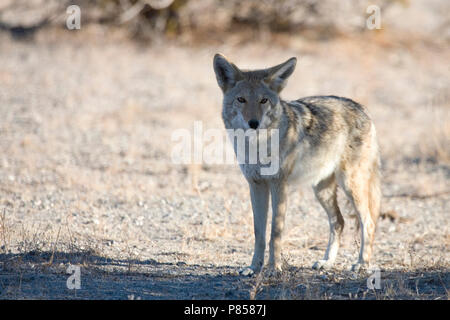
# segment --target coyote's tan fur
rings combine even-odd
[[[260,174],[261,164],[241,163],[241,169],[249,184],[254,220],[255,244],[254,255],[251,265],[243,270],[243,274],[250,274],[260,271],[263,265],[266,239],[267,214],[271,195],[272,217],[272,225],[270,242],[269,266],[277,270],[281,270],[281,241],[287,204],[287,187],[292,180],[312,186],[318,200],[328,215],[330,227],[329,243],[323,259],[314,263],[313,269],[330,268],[334,264],[339,246],[339,241],[344,225],[344,220],[337,203],[336,191],[338,186],[342,188],[356,210],[361,233],[361,246],[358,262],[351,267],[355,270],[368,263],[371,256],[376,223],[380,210],[379,154],[375,128],[364,107],[349,99],[333,96],[322,96],[308,97],[293,101],[284,101],[278,96],[295,68],[296,59],[292,58],[283,63],[272,68],[252,71],[241,70],[218,53],[214,58],[214,68],[218,83],[223,92],[223,106],[222,115],[226,129],[278,130],[279,144],[279,170],[273,175],[264,175]]]

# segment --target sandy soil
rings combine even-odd
[[[13,41],[5,32],[0,34],[0,298],[5,299],[201,299],[265,298],[270,299],[354,299],[369,298],[448,299],[450,286],[449,258],[450,168],[448,148],[450,144],[449,73],[449,47],[418,41],[391,43],[377,35],[320,42],[280,37],[276,41],[234,42],[191,47],[168,43],[150,46],[104,35],[102,29],[94,28],[83,33],[58,32],[38,34],[33,41]],[[281,275],[270,277],[266,274],[251,278],[239,277],[238,270],[250,263],[253,247],[253,224],[246,182],[235,165],[175,165],[171,159],[171,134],[180,127],[193,131],[194,121],[202,121],[204,128],[223,128],[220,116],[221,93],[214,78],[212,56],[221,51],[242,67],[268,67],[296,55],[299,59],[297,69],[282,96],[287,99],[320,94],[347,96],[368,106],[377,128],[383,161],[383,211],[388,218],[379,220],[374,249],[374,263],[381,269],[381,290],[367,289],[367,274],[353,274],[347,271],[357,257],[357,239],[349,205],[340,201],[347,223],[335,271],[311,271],[312,264],[323,255],[328,239],[328,222],[325,214],[308,189],[291,186],[283,251],[285,269]],[[69,290],[66,286],[68,265],[81,266],[81,290]]]

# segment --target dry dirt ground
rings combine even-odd
[[[217,44],[190,46],[162,42],[151,46],[104,34],[104,29],[94,27],[85,32],[43,31],[33,40],[15,40],[0,32],[0,298],[5,299],[417,299],[448,299],[450,287],[449,230],[450,196],[450,146],[449,80],[450,52],[448,47],[419,39],[407,41],[388,41],[381,35],[339,39],[320,42],[279,36],[273,43],[267,34],[252,42],[230,37],[225,45]],[[380,289],[367,289],[367,279],[370,273],[354,274],[347,271],[357,258],[358,239],[348,203],[340,201],[347,222],[335,271],[312,271],[311,264],[322,257],[328,240],[328,220],[309,189],[291,188],[283,248],[284,272],[272,278],[265,273],[249,278],[238,275],[238,270],[250,263],[253,247],[253,225],[247,185],[236,165],[186,165],[173,163],[171,155],[174,144],[172,133],[181,127],[193,131],[194,121],[202,121],[203,128],[223,128],[220,116],[221,93],[216,83],[212,67],[212,56],[221,51],[239,65],[250,68],[271,66],[293,56],[300,58],[296,70],[282,96],[287,99],[319,94],[347,96],[366,105],[376,124],[382,154],[383,176],[383,212],[386,218],[378,221],[373,260],[380,270]],[[66,287],[69,265],[80,266],[81,290],[71,290]]]

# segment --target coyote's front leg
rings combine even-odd
[[[245,268],[239,272],[243,275],[251,275],[260,271],[263,265],[266,240],[266,233],[267,217],[269,197],[269,190],[265,181],[258,182],[249,182],[251,199],[254,222],[254,230],[255,240],[254,253],[251,266]]]
[[[281,249],[282,235],[284,227],[285,218],[287,203],[287,183],[283,180],[276,181],[272,181],[270,185],[271,190],[272,210],[272,222],[271,237],[270,242],[269,267],[274,271],[281,271],[282,267],[281,254]]]

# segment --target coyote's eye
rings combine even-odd
[[[268,100],[267,98],[263,98],[260,102],[261,104],[265,104]]]
[[[238,102],[243,103],[247,102],[246,101],[245,98],[241,97],[239,97],[237,98]]]

